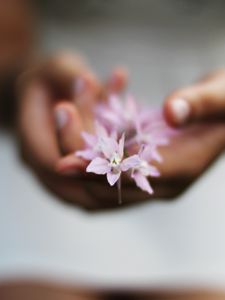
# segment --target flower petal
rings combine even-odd
[[[130,169],[136,167],[140,164],[140,157],[136,154],[134,155],[133,155],[123,160],[121,164],[121,170],[125,172]]]
[[[157,177],[161,176],[160,175],[160,174],[159,170],[155,167],[151,165],[149,165],[147,169],[148,169],[148,176]]]
[[[118,139],[118,132],[117,131],[113,129],[110,134],[110,137],[116,140]]]
[[[153,190],[150,185],[149,182],[145,176],[144,176],[139,172],[134,172],[132,175],[132,177],[135,181],[137,186],[143,190],[144,191],[148,192],[149,194],[153,194]]]
[[[93,159],[87,167],[86,171],[101,175],[105,174],[110,171],[110,167],[108,161],[105,159],[98,157],[94,159]]]
[[[108,137],[108,133],[105,127],[101,126],[103,125],[101,124],[97,121],[95,121],[95,125],[96,133],[98,137]]]
[[[95,146],[95,145],[97,142],[97,138],[96,136],[89,133],[85,131],[84,130],[81,134],[82,137],[87,145],[91,147]]]
[[[123,133],[121,139],[120,137],[118,151],[120,157],[122,158],[124,154],[124,147],[125,137],[125,133]]]
[[[116,152],[118,151],[118,145],[117,141],[112,138],[101,138],[100,136],[99,143],[101,150],[106,158],[111,159],[112,155]]]
[[[77,157],[80,157],[86,160],[91,160],[95,158],[96,156],[96,152],[90,149],[86,149],[84,150],[76,151],[75,154]]]
[[[159,153],[156,146],[155,145],[149,146],[151,145],[145,145],[147,146],[142,146],[139,152],[140,157],[144,160],[148,162],[152,160],[155,160],[159,162],[162,162],[162,158]]]
[[[134,99],[132,95],[128,95],[126,99],[125,106],[125,108],[129,113],[131,117],[135,117],[136,116],[138,112],[138,108],[137,104]]]
[[[110,127],[109,129],[112,129],[112,126],[121,126],[121,116],[117,113],[116,113],[111,109],[107,106],[106,105],[98,104],[95,109],[95,113],[98,119],[101,120],[101,124],[103,120],[104,125],[106,125]]]
[[[107,175],[107,179],[110,185],[113,186],[118,180],[121,174],[121,172],[116,173],[110,172],[108,172]]]
[[[109,99],[109,103],[110,109],[114,111],[117,114],[121,114],[123,111],[123,107],[122,103],[119,98],[119,97],[114,94],[110,95]]]
[[[160,163],[164,160],[163,159],[161,155],[159,153],[157,149],[154,149],[152,153],[152,160],[154,160]]]

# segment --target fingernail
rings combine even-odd
[[[181,98],[176,98],[178,99],[174,99],[171,103],[171,108],[176,121],[178,124],[182,124],[186,122],[188,120],[190,113],[190,106],[188,102],[185,99]]]
[[[68,110],[67,112],[64,108],[60,107],[55,110],[55,121],[57,129],[61,129],[65,126],[69,119],[69,117]]]
[[[82,78],[80,77],[76,79],[74,89],[76,95],[77,95],[81,94],[85,92],[87,87],[85,80]]]

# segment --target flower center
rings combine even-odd
[[[116,173],[120,172],[120,164],[122,159],[121,158],[118,153],[114,153],[110,160],[109,164],[111,168],[111,171],[116,174]]]
[[[110,160],[110,165],[114,167],[118,166],[119,164],[120,166],[121,158],[118,153],[114,153]]]

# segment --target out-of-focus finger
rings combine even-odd
[[[58,173],[64,175],[75,175],[79,173],[80,172],[85,172],[85,169],[88,163],[82,159],[77,157],[76,157],[75,153],[72,153],[60,159],[57,163],[55,168]]]
[[[73,103],[72,103],[62,101],[55,105],[54,109],[55,127],[57,132],[59,145],[63,152],[64,153],[68,153],[73,152],[78,149],[82,148],[83,142],[81,137],[81,133],[83,129],[83,123],[80,115]]]
[[[128,78],[128,72],[125,68],[121,67],[117,67],[119,68],[114,69],[111,75],[106,84],[106,91],[108,94],[113,93],[119,93],[124,90],[127,84]]]
[[[64,52],[54,56],[45,63],[42,68],[40,72],[40,76],[45,79],[51,88],[54,99],[59,99],[63,98],[68,100],[73,98],[74,88],[74,82],[76,82],[87,67],[86,66],[84,60],[79,56],[68,52]]]
[[[94,130],[93,129],[93,114],[94,108],[99,99],[100,95],[101,86],[96,76],[89,71],[86,71],[79,77],[75,83],[75,85],[74,102],[82,118],[85,130],[90,131]]]
[[[19,120],[18,118],[20,135],[22,139],[22,143],[26,152],[29,156],[30,161],[34,164],[53,171],[55,163],[60,156],[59,150],[55,133],[55,129],[54,122],[52,115],[52,111],[51,100],[47,90],[40,83],[34,82],[22,92],[19,105]]]
[[[163,164],[157,164],[157,167],[160,171],[161,175],[159,181],[163,179],[167,180],[173,178],[184,178],[193,179],[206,169],[211,162],[225,149],[225,126],[224,122],[212,124],[206,124],[202,123],[198,124],[193,124],[183,130],[182,133],[174,138],[169,146],[160,148],[160,153],[163,158]],[[179,155],[174,155],[174,153],[179,153]]]
[[[167,98],[165,103],[164,108],[165,115],[169,123],[176,126],[182,126],[188,123],[211,119],[218,120],[218,118],[225,118],[225,74],[216,77],[212,79],[205,80],[192,86],[178,90],[173,93]]]
[[[20,87],[25,87],[30,84],[33,80],[39,80],[49,88],[49,92],[52,98],[57,100],[63,98],[69,100],[73,99],[74,93],[74,84],[83,72],[86,72],[87,67],[83,59],[78,55],[66,52],[63,52],[58,54],[44,60],[45,61],[40,60],[33,63],[31,67],[25,72],[20,76],[19,83]]]

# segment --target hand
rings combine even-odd
[[[213,73],[205,77],[198,82],[188,87],[177,90],[167,97],[164,106],[164,110],[165,116],[169,124],[178,128],[182,127],[181,135],[175,138],[170,146],[163,150],[164,162],[162,166],[162,171],[163,177],[166,173],[168,177],[174,177],[174,183],[182,182],[180,191],[182,192],[182,184],[185,188],[185,181],[187,186],[195,179],[224,151],[225,145],[225,71],[221,70]]]
[[[64,175],[55,170],[55,166],[58,165],[63,156],[74,151],[82,146],[82,141],[80,135],[82,129],[92,129],[92,106],[107,93],[111,92],[115,92],[119,93],[125,86],[127,79],[126,72],[119,68],[115,70],[105,84],[101,84],[96,77],[85,64],[81,59],[70,54],[61,54],[48,60],[44,63],[40,63],[34,66],[21,76],[18,82],[19,97],[18,126],[18,133],[23,156],[25,160],[33,169],[43,183],[61,198],[70,201],[87,208],[91,208],[97,206],[92,197],[85,191],[85,182]]]
[[[225,122],[221,119],[217,119],[222,117],[221,111],[224,106],[225,100],[225,76],[223,72],[219,72],[188,88],[177,91],[171,94],[165,101],[165,115],[169,123],[173,126],[183,126],[180,134],[173,138],[169,146],[161,148],[160,151],[164,159],[163,164],[156,165],[162,174],[158,179],[149,179],[155,191],[153,198],[161,197],[166,198],[173,198],[181,193],[199,176],[203,173],[206,169],[218,156],[224,150],[225,144]],[[117,193],[116,188],[112,188],[107,185],[105,178],[102,179],[97,176],[90,177],[87,175],[81,180],[83,185],[96,202],[97,208],[106,207],[117,206]],[[151,198],[139,190],[131,183],[123,179],[123,187],[122,191],[124,204],[136,203]],[[72,155],[68,155],[60,160],[57,168],[60,174],[69,174],[75,169],[79,169],[79,160]],[[177,97],[189,102],[191,106],[196,108],[193,112],[191,108],[184,110],[191,114],[182,115],[188,117],[183,124],[180,116],[176,117],[177,110],[173,111],[173,102],[177,101]],[[197,110],[198,105],[204,108]],[[80,176],[74,176],[74,180]],[[211,110],[207,109],[210,104]],[[71,183],[71,190],[74,188]],[[214,118],[214,122],[210,121]]]

